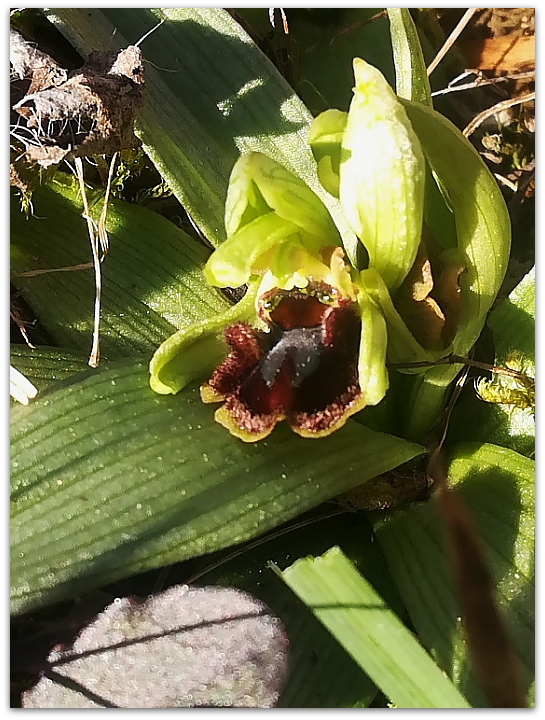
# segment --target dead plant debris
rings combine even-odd
[[[64,70],[52,58],[38,50],[12,28],[10,46],[10,56],[12,77],[30,82],[24,96],[11,107],[16,116],[10,132],[20,158],[45,168],[78,157],[101,155],[111,155],[119,150],[136,147],[139,143],[133,131],[134,120],[144,101],[145,83],[144,68],[141,50],[133,45],[123,50],[90,54],[81,68],[73,71]]]

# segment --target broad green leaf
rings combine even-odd
[[[224,551],[211,558],[205,557],[200,560],[201,568],[184,582],[235,586],[250,593],[264,602],[282,621],[290,639],[290,666],[287,681],[279,702],[281,708],[323,708],[367,707],[378,691],[374,684],[302,601],[298,599],[270,567],[271,562],[282,569],[290,565],[296,557],[322,554],[335,542],[343,551],[376,586],[398,612],[404,612],[388,574],[384,572],[384,559],[377,545],[373,540],[371,528],[364,513],[347,512],[331,517],[328,506],[324,505],[297,521],[281,526],[265,536],[232,551]]]
[[[467,708],[468,704],[445,675],[436,665],[414,637],[338,547],[334,547],[321,557],[301,559],[280,574],[284,580],[312,610],[320,620],[398,708]]]
[[[396,94],[400,97],[427,105],[432,107],[431,91],[423,55],[416,27],[407,8],[388,8],[388,16],[390,23],[390,30],[396,77]]]
[[[48,16],[82,53],[134,44],[160,21],[165,22],[141,44],[146,64],[147,100],[136,127],[145,150],[175,194],[211,243],[217,244],[224,239],[224,206],[230,172],[239,154],[254,150],[270,156],[299,176],[321,197],[334,215],[338,225],[347,229],[336,203],[320,186],[307,140],[311,115],[289,85],[243,30],[224,9],[212,8],[182,8],[160,9],[129,8],[79,9],[58,8],[48,11]]]
[[[474,519],[484,544],[490,567],[497,589],[498,600],[504,611],[515,649],[522,663],[526,685],[530,686],[533,680],[534,662],[534,462],[510,450],[492,445],[473,443],[456,445],[450,452],[449,482],[459,493]],[[440,665],[475,706],[484,706],[484,700],[470,669],[448,555],[444,543],[444,531],[434,503],[429,501],[373,518],[377,538],[385,554],[389,568],[405,603],[418,635]]]
[[[266,8],[254,9],[237,9],[237,15],[248,21],[252,30],[257,32],[272,50],[277,63],[314,116],[329,108],[346,108],[351,100],[353,84],[353,78],[351,64],[354,57],[361,57],[381,70],[393,85],[394,74],[388,22],[383,8],[354,7],[294,8],[285,9],[289,27],[289,35],[285,36],[278,11],[276,15],[275,32],[271,27]],[[273,39],[267,42],[272,33]]]
[[[503,361],[513,351],[520,353],[523,359],[535,363],[535,268],[532,268],[512,292],[509,297],[497,306],[490,315],[488,324],[493,333],[496,352],[496,361]]]
[[[112,357],[153,350],[176,329],[226,310],[231,306],[215,289],[208,287],[202,276],[202,268],[209,253],[203,246],[166,219],[145,208],[118,201],[110,200],[106,224],[110,241],[110,250],[102,264],[102,287],[100,336],[102,354]],[[22,272],[63,268],[90,262],[92,257],[82,203],[75,183],[59,174],[49,187],[39,189],[33,194],[34,215],[26,219],[18,208],[12,208],[11,225],[11,260],[12,282],[22,292],[55,343],[88,352],[91,346],[95,292],[94,268],[52,272],[30,276],[20,276]],[[88,189],[89,202],[98,215],[102,207],[102,193]]]
[[[176,396],[159,396],[149,388],[147,361],[130,360],[46,394],[27,407],[19,406],[12,411],[11,575],[13,611],[21,612],[85,592],[112,580],[239,543],[297,515],[342,492],[422,453],[422,447],[351,423],[330,437],[315,441],[299,438],[286,427],[279,427],[270,440],[252,444],[241,443],[212,420],[212,409],[199,401],[197,388],[188,388]]]

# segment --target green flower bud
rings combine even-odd
[[[388,359],[395,363],[432,362],[449,353],[466,354],[475,342],[505,274],[510,246],[509,221],[504,201],[494,179],[473,147],[451,123],[432,109],[397,97],[380,72],[362,60],[354,59],[355,84],[354,95],[348,114],[333,109],[324,112],[313,121],[310,132],[311,146],[324,187],[338,196],[347,219],[368,252],[368,270],[362,276],[364,286],[382,312],[388,327]],[[445,383],[448,371],[441,367],[436,373]]]
[[[341,144],[340,183],[339,195],[344,212],[351,226],[369,253],[369,266],[377,270],[390,291],[397,289],[413,264],[421,238],[425,181],[425,162],[421,147],[403,106],[381,73],[363,60],[354,59],[355,87]]]

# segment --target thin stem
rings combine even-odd
[[[456,40],[468,23],[474,14],[482,8],[471,8],[466,11],[459,22],[445,42],[427,69],[427,75],[430,76],[433,71],[448,52]]]

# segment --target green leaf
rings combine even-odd
[[[358,7],[310,8],[288,8],[289,35],[285,36],[277,13],[276,36],[270,44],[277,47],[278,62],[289,75],[291,84],[315,116],[328,108],[347,108],[352,96],[353,80],[351,65],[354,57],[361,57],[382,71],[393,86],[394,74],[389,27],[383,8]],[[266,9],[241,9],[236,11],[251,23],[252,28],[258,28],[262,38],[269,36],[271,29]]]
[[[497,295],[505,274],[509,257],[511,236],[510,221],[505,202],[496,181],[473,146],[449,120],[431,109],[408,101],[403,102],[410,120],[421,142],[426,159],[448,193],[454,213],[458,240],[457,247],[465,262],[466,272],[460,277],[463,299],[459,328],[453,343],[455,354],[464,355],[469,351],[479,336],[489,310]]]
[[[202,276],[202,267],[209,254],[208,250],[165,218],[145,208],[110,199],[106,225],[110,240],[110,251],[102,262],[101,352],[110,358],[153,350],[176,329],[226,310],[231,306],[215,289],[208,287]],[[33,276],[20,276],[22,272],[61,268],[91,262],[91,251],[82,204],[76,184],[59,173],[51,186],[36,190],[33,196],[34,215],[26,219],[18,208],[11,207],[11,256],[12,283],[21,290],[55,344],[88,352],[91,346],[95,295],[94,268],[44,273]],[[87,189],[89,201],[95,211],[101,212],[103,193]]]
[[[515,649],[523,665],[524,676],[527,688],[533,682],[534,668],[534,462],[510,450],[489,444],[467,443],[455,446],[450,453],[449,482],[457,491],[473,517],[483,542],[498,594],[497,598],[504,611]],[[485,701],[470,669],[448,555],[444,542],[444,531],[434,503],[428,502],[392,512],[385,516],[374,515],[373,519],[377,538],[385,554],[389,568],[419,636],[442,668],[447,672],[474,706],[483,706]]]
[[[489,316],[488,324],[493,333],[496,352],[496,362],[503,362],[512,351],[522,354],[523,359],[535,363],[535,266],[523,279],[511,293],[508,299],[499,304]]]
[[[345,650],[318,620],[307,605],[302,602],[270,568],[271,562],[283,569],[292,563],[294,556],[316,555],[326,551],[334,540],[365,575],[370,578],[396,608],[402,608],[390,578],[384,571],[384,559],[377,545],[373,540],[371,527],[363,513],[348,512],[331,517],[324,504],[320,509],[305,515],[302,520],[285,525],[233,552],[222,553],[217,557],[200,559],[204,568],[192,576],[189,582],[235,586],[262,600],[281,619],[290,639],[290,667],[286,685],[279,701],[279,707],[292,708],[323,708],[368,707],[378,691],[375,685]]]
[[[422,447],[351,423],[330,437],[316,441],[299,438],[286,427],[279,428],[270,440],[251,444],[241,443],[212,421],[212,410],[199,401],[197,388],[189,388],[176,396],[158,396],[149,388],[147,362],[131,360],[51,392],[27,406],[12,410],[12,469],[11,572],[13,611],[20,612],[78,594],[107,582],[244,541],[295,516],[338,494],[420,454]]]
[[[432,107],[431,91],[423,55],[416,27],[407,8],[387,8],[390,25],[390,29],[394,62],[396,73],[396,94],[400,97]]]
[[[73,375],[86,370],[93,372],[87,363],[87,356],[84,354],[58,348],[40,346],[35,348],[31,348],[25,345],[11,344],[10,349],[10,364],[26,376],[39,391],[43,391],[56,382],[69,378]]]
[[[508,298],[499,303],[489,316],[487,323],[492,331],[496,351],[495,364],[500,367],[507,367],[528,375],[529,386],[514,378],[494,373],[490,383],[476,385],[483,397],[491,398],[487,403],[476,393],[467,394],[456,406],[451,417],[448,441],[480,440],[504,446],[530,457],[535,454],[535,424],[533,403],[534,391],[532,380],[535,374],[535,270],[533,269],[523,279]]]
[[[320,620],[398,708],[466,708],[468,704],[403,624],[339,548],[335,547],[320,557],[300,559],[280,575],[294,591],[313,611]]]
[[[421,142],[423,151],[432,170],[449,196],[455,218],[457,237],[457,249],[466,268],[460,279],[462,294],[462,305],[458,331],[453,342],[453,352],[458,355],[466,355],[479,337],[489,311],[497,295],[504,277],[510,252],[510,221],[506,206],[496,181],[475,149],[452,123],[434,110],[408,101],[402,101],[412,124]],[[442,408],[446,390],[460,369],[459,365],[435,367],[415,380],[406,406],[405,433],[412,438],[420,438],[429,430]]]

